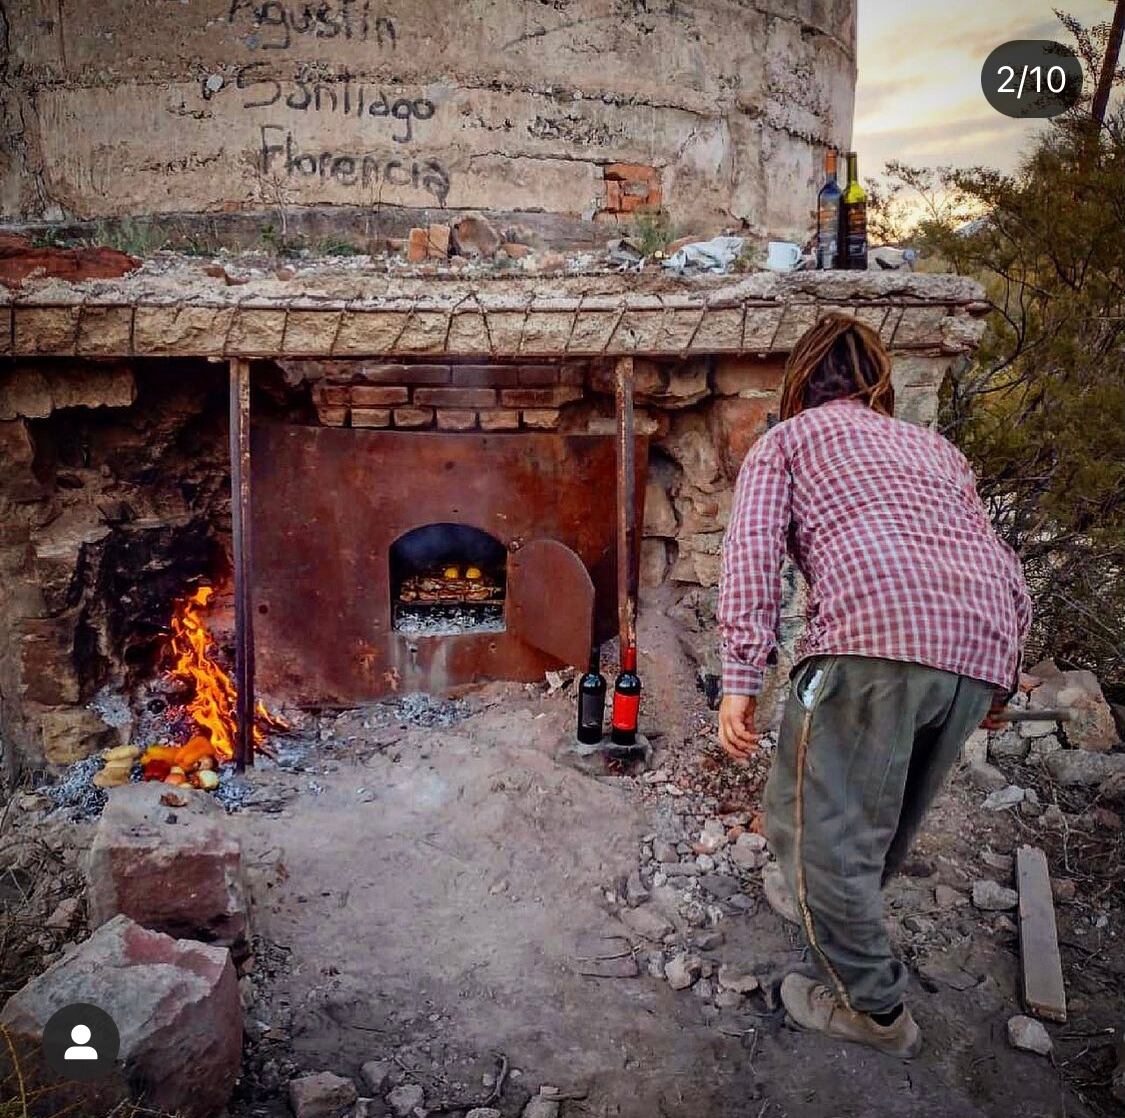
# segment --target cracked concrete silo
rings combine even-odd
[[[96,219],[134,215],[325,207],[465,209],[562,217],[613,224],[641,209],[662,207],[680,231],[706,231],[743,223],[758,235],[807,235],[824,144],[846,145],[851,133],[855,71],[855,0],[556,0],[549,4],[530,0],[208,0],[91,0],[79,5],[7,0],[0,178],[0,210],[6,219]]]

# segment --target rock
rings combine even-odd
[[[654,942],[661,942],[665,936],[675,931],[673,924],[659,913],[650,905],[645,905],[634,909],[625,909],[620,914],[621,921],[632,931],[644,938]]]
[[[961,757],[962,762],[971,765],[982,765],[986,763],[988,758],[989,732],[981,728],[971,733],[962,746]]]
[[[91,927],[97,927],[121,913],[145,927],[177,937],[190,938],[236,947],[245,944],[248,932],[248,904],[239,841],[225,828],[223,808],[208,794],[184,787],[175,789],[178,798],[187,802],[175,810],[175,823],[168,823],[169,809],[159,801],[169,787],[157,781],[112,789],[100,820],[86,864]]]
[[[748,870],[754,870],[761,869],[768,860],[768,854],[766,848],[766,842],[763,836],[750,833],[743,833],[730,849],[730,856],[734,864]]]
[[[465,1118],[502,1118],[502,1112],[497,1109],[489,1107],[478,1107],[472,1109],[466,1113]]]
[[[365,1063],[361,1066],[361,1076],[368,1089],[374,1095],[382,1096],[388,1085],[389,1079],[396,1066],[392,1061],[382,1060],[373,1060]]]
[[[407,1118],[416,1107],[421,1107],[424,1102],[424,1091],[422,1087],[416,1084],[404,1084],[392,1089],[387,1095],[385,1100],[398,1118]]]
[[[1008,1038],[1013,1047],[1044,1056],[1049,1055],[1053,1047],[1051,1039],[1042,1023],[1032,1018],[1020,1014],[1010,1018],[1007,1023]]]
[[[1018,724],[1018,736],[1024,739],[1032,739],[1042,737],[1057,731],[1058,723],[1049,721],[1026,721]]]
[[[741,891],[741,885],[738,879],[730,875],[716,873],[704,874],[700,879],[700,883],[704,890],[713,897],[719,900],[724,900]]]
[[[934,890],[935,902],[941,909],[951,909],[967,903],[967,898],[957,890],[945,885],[937,885]]]
[[[560,1102],[545,1095],[540,1094],[529,1100],[522,1113],[522,1118],[558,1118],[560,1111]]]
[[[1047,757],[1064,748],[1057,735],[1053,733],[1031,740],[1027,757],[1029,761],[1042,763]]]
[[[1101,806],[1090,809],[1090,816],[1096,827],[1111,832],[1120,832],[1123,828],[1123,821],[1121,816],[1110,809]]]
[[[1060,672],[1056,668],[1054,674],[1047,674],[1042,684],[1030,693],[1029,708],[1063,707],[1071,712],[1071,718],[1065,725],[1065,735],[1070,745],[1077,749],[1099,753],[1111,751],[1119,740],[1111,707],[1105,699],[1098,680],[1091,672],[1083,670]]]
[[[698,950],[705,951],[712,951],[722,946],[725,941],[725,936],[723,932],[718,930],[712,930],[714,931],[704,932],[694,937],[694,945]]]
[[[1098,798],[1103,801],[1118,806],[1125,807],[1125,771],[1110,776],[1100,784],[1098,791]]]
[[[762,881],[765,896],[772,909],[785,920],[798,925],[800,920],[795,901],[784,878],[783,873],[778,863],[770,861],[762,871]]]
[[[663,863],[675,863],[679,861],[679,855],[675,844],[663,839],[657,839],[653,845],[653,854],[656,861]]]
[[[699,957],[693,954],[682,953],[677,955],[667,962],[665,966],[665,976],[673,990],[680,990],[688,988],[700,978],[702,963]]]
[[[1056,782],[1065,786],[1088,786],[1097,785],[1115,776],[1125,776],[1125,754],[1108,754],[1072,749],[1065,749],[1050,755],[1046,760],[1047,770]]]
[[[1116,1100],[1125,1104],[1125,1042],[1122,1038],[1121,1030],[1119,1030],[1117,1046],[1117,1064],[1111,1078],[1111,1093]]]
[[[719,819],[708,819],[705,824],[697,843],[697,853],[705,853],[712,854],[727,844],[727,834],[725,825]]]
[[[1043,826],[1053,830],[1059,830],[1067,826],[1067,818],[1065,813],[1055,804],[1051,804],[1044,811],[1041,817],[1041,822]]]
[[[115,1020],[122,1040],[115,1073],[94,1083],[61,1082],[50,1094],[53,1110],[74,1102],[79,1113],[106,1114],[132,1094],[149,1108],[193,1118],[212,1118],[227,1107],[241,1063],[243,1017],[235,970],[228,949],[174,938],[144,929],[122,914],[97,929],[90,937],[11,997],[0,1013],[0,1020],[22,1058],[22,1071],[29,1088],[57,1082],[41,1061],[41,1041],[44,1025],[57,1009],[80,1001],[98,1005]]]
[[[714,871],[716,867],[716,860],[709,854],[699,854],[696,858],[696,865],[702,873],[710,873]]]
[[[981,855],[981,860],[990,868],[1009,875],[1014,871],[1015,862],[1012,856],[998,853],[989,849],[985,849]]]
[[[634,869],[629,875],[626,882],[625,893],[626,902],[631,907],[637,907],[650,899],[650,893],[643,883],[638,869]]]
[[[1002,886],[992,880],[979,880],[973,883],[972,896],[972,902],[975,907],[984,911],[1003,911],[1015,908],[1018,903],[1018,895],[1015,890]]]
[[[351,1080],[326,1071],[294,1078],[289,1084],[290,1105],[296,1118],[340,1118],[349,1113],[358,1096],[356,1089]]]
[[[452,243],[454,251],[464,256],[475,257],[492,257],[499,249],[501,242],[499,235],[488,220],[478,215],[467,215],[460,218],[452,224]]]
[[[973,786],[983,791],[994,792],[1006,787],[1008,783],[1007,779],[1001,771],[990,764],[985,763],[977,765],[970,765],[965,772],[966,777]]]
[[[748,994],[759,988],[760,984],[759,980],[752,972],[748,964],[740,963],[730,963],[720,967],[717,975],[719,986],[725,990],[731,990],[741,994]]]
[[[674,509],[666,488],[656,478],[650,477],[646,485],[644,515],[644,536],[675,538],[678,526]]]
[[[993,760],[1000,760],[1020,762],[1026,758],[1031,748],[1031,742],[1012,729],[1004,732],[993,735],[989,743],[989,754]]]
[[[45,926],[49,929],[62,932],[68,932],[76,921],[81,911],[81,899],[72,897],[60,902],[48,918]]]
[[[935,929],[935,923],[930,919],[914,914],[905,917],[903,921],[904,927],[909,931],[919,935],[928,935],[933,933]]]
[[[721,1009],[731,1009],[738,1008],[742,1003],[744,999],[743,995],[734,990],[721,989],[715,994],[714,1001],[716,1006]]]
[[[984,801],[982,806],[986,810],[997,811],[1017,806],[1024,801],[1025,793],[1024,789],[1014,785],[1007,786],[990,794]]]
[[[1051,884],[1052,894],[1055,901],[1059,903],[1070,903],[1075,899],[1076,893],[1076,886],[1074,880],[1064,879],[1057,879],[1051,878]]]

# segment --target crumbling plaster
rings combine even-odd
[[[717,0],[562,0],[552,5],[506,0],[451,5],[437,0],[337,0],[307,7],[292,0],[196,0],[183,4],[111,0],[10,0],[3,5],[0,74],[8,106],[1,120],[0,207],[7,218],[52,219],[323,205],[420,206],[506,210],[534,209],[594,217],[604,193],[602,167],[619,160],[655,166],[661,173],[665,209],[684,230],[743,222],[760,235],[806,235],[821,145],[849,142],[854,90],[854,0],[808,0],[795,4]]]

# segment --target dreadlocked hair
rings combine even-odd
[[[824,317],[798,340],[786,363],[779,417],[784,421],[803,411],[837,399],[856,400],[887,416],[894,416],[894,392],[891,381],[891,360],[877,333],[866,325],[841,315],[831,314]]]

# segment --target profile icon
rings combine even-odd
[[[107,1012],[97,1005],[86,1003],[73,1003],[56,1010],[43,1027],[42,1044],[45,1063],[57,1075],[68,1080],[91,1081],[110,1075],[115,1069],[120,1048],[120,1035],[117,1025]]]
[[[74,1043],[66,1051],[64,1055],[64,1061],[79,1060],[98,1060],[97,1050],[89,1045],[92,1035],[91,1029],[86,1024],[76,1024],[70,1031],[71,1038]]]

